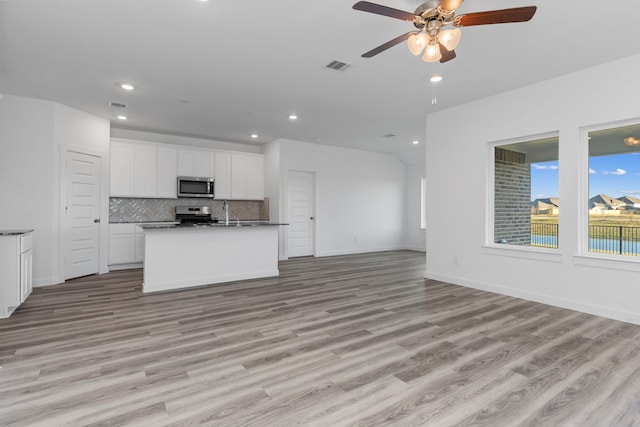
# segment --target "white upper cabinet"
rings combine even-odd
[[[157,161],[157,146],[136,144],[134,147],[134,195],[141,197],[156,197]]]
[[[222,199],[226,200],[231,198],[231,178],[232,156],[230,152],[216,152],[215,155],[215,198],[218,199]]]
[[[177,198],[177,155],[178,151],[176,147],[165,145],[158,145],[157,150],[157,172],[156,193],[158,198]]]
[[[178,176],[205,177],[215,177],[215,152],[212,150],[193,148],[180,148],[178,154]]]
[[[177,176],[213,177],[215,181],[215,198],[221,200],[264,200],[264,158],[262,154],[225,151],[218,151],[209,149],[113,138],[111,142],[111,187],[110,196],[115,197],[161,198],[177,198]]]
[[[241,153],[232,153],[231,158],[231,199],[258,200],[264,200],[264,158],[261,154]]]
[[[247,187],[248,199],[264,200],[264,157],[261,155],[252,155],[247,158],[248,173],[247,176]]]
[[[111,196],[130,196],[134,194],[134,146],[128,143],[111,141],[111,171],[110,175],[111,183]]]
[[[176,198],[176,175],[177,149],[170,145],[124,140],[113,139],[111,143],[111,196],[131,197],[166,198]]]

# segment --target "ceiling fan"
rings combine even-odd
[[[353,9],[390,17],[413,23],[417,30],[410,31],[391,40],[363,54],[362,57],[370,58],[408,39],[408,47],[412,54],[419,55],[424,51],[423,60],[427,62],[434,62],[439,61],[443,63],[454,59],[456,55],[454,50],[461,38],[460,27],[505,23],[524,22],[529,21],[537,10],[536,6],[523,7],[455,15],[456,10],[464,0],[429,0],[421,5],[412,13],[365,1],[360,1],[353,5]],[[448,26],[457,27],[452,29],[443,29]]]

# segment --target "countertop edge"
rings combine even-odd
[[[15,230],[0,230],[0,236],[16,236],[30,233],[34,232],[34,229],[17,229]]]
[[[138,226],[144,230],[198,230],[221,229],[243,229],[261,227],[281,226],[290,225],[287,223],[242,223],[238,224],[229,222],[231,223],[227,225],[221,223],[203,224],[192,225],[178,224],[174,224],[160,225],[156,224],[152,225],[138,224]]]

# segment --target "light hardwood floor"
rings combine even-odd
[[[56,286],[37,289],[9,320],[0,320],[0,426],[173,426],[196,425],[225,426],[587,426],[640,426],[640,326],[629,324],[422,278],[425,265],[424,254],[406,251],[312,259],[306,258],[282,262],[280,278],[245,281],[142,296],[140,269],[78,279]]]

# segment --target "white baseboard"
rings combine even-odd
[[[59,284],[64,283],[65,279],[55,278],[50,278],[46,279],[34,279],[32,283],[33,287],[43,287],[55,285]]]
[[[610,307],[587,303],[582,301],[572,300],[551,295],[542,294],[475,281],[460,278],[452,276],[443,275],[425,270],[424,277],[449,283],[472,288],[514,297],[545,304],[568,309],[617,320],[640,325],[640,313],[626,311]]]
[[[415,251],[422,252],[426,253],[426,249],[425,247],[413,246],[409,245],[407,246],[406,246],[402,249]]]
[[[109,265],[109,271],[115,271],[133,269],[143,268],[143,263],[131,263],[127,264],[121,264]]]

